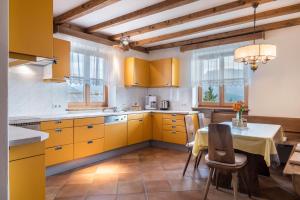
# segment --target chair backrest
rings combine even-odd
[[[229,164],[234,164],[235,162],[235,157],[231,132],[231,129],[229,125],[212,123],[213,124],[209,124],[208,129],[208,152],[209,158],[210,160]]]
[[[205,118],[204,113],[198,113],[198,115],[199,127],[201,128],[205,127],[205,123],[204,120]]]
[[[185,115],[185,121],[186,133],[187,143],[189,143],[193,141],[194,141],[195,137],[195,129],[193,121],[193,119],[192,115]]]

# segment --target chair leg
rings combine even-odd
[[[184,176],[187,169],[188,165],[189,164],[192,153],[192,150],[189,150],[189,155],[186,163],[185,166],[183,173],[183,177]]]
[[[219,171],[216,171],[216,177],[215,181],[216,185],[216,189],[218,190],[218,186],[219,176]]]
[[[213,173],[213,169],[211,168],[210,167],[209,174],[205,188],[204,197],[203,195],[203,200],[206,200],[207,198],[208,193],[211,182],[212,177]]]
[[[237,200],[238,190],[238,174],[239,173],[235,172],[233,173],[232,174],[232,183],[234,195],[234,200]]]
[[[199,152],[199,158],[197,164],[197,168],[198,168],[201,161],[202,156],[203,152],[201,152],[203,151]]]
[[[249,188],[248,181],[245,180],[248,180],[246,176],[246,174],[244,170],[246,169],[242,170],[241,171],[241,179],[247,191],[249,199],[250,197],[251,199],[251,192]]]

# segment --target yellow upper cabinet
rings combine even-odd
[[[70,46],[71,46],[69,41],[53,38],[53,55],[56,61],[56,64],[50,65],[45,68],[45,72],[44,77],[45,80],[50,80],[56,82],[61,82],[65,81],[65,78],[70,76],[70,50],[71,52]]]
[[[53,0],[9,0],[9,46],[10,56],[13,58],[20,58],[19,55],[35,56],[47,58],[53,58]]]
[[[149,85],[149,62],[145,60],[137,58],[131,57],[127,58],[126,57],[125,64],[125,86],[131,87],[130,86],[148,87]]]
[[[179,87],[179,77],[180,69],[179,60],[176,58],[166,58],[168,59],[163,59],[151,61],[150,64],[150,86],[153,87]]]

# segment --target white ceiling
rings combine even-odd
[[[178,17],[209,8],[234,1],[236,0],[197,0],[199,1],[182,6],[135,20],[98,31],[108,35],[112,35],[135,29],[170,19]],[[84,27],[88,27],[123,15],[140,9],[164,1],[162,0],[121,0],[121,1],[74,20],[71,23]],[[153,37],[161,35],[180,31],[191,28],[222,21],[248,15],[253,13],[253,8],[248,8],[224,14],[206,18],[171,27],[158,30],[135,36],[131,38],[134,41]],[[191,35],[149,44],[144,46],[151,46],[189,39],[221,32],[235,30],[252,26],[254,23],[245,23],[245,24],[218,29]],[[71,9],[88,1],[89,0],[54,0],[54,16],[59,15]],[[258,8],[258,12],[260,12],[272,9],[283,7],[294,4],[300,3],[300,0],[278,0],[273,2],[260,5]],[[299,13],[258,21],[258,25],[298,17],[300,17],[300,11]]]

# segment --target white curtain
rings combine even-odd
[[[224,84],[229,85],[238,85],[242,84],[244,85],[248,84],[248,76],[249,72],[248,67],[243,65],[244,64],[234,62],[234,50],[239,47],[247,45],[249,43],[240,43],[207,48],[193,51],[192,53],[191,70],[191,82],[192,86],[207,86],[207,85],[216,87]]]

